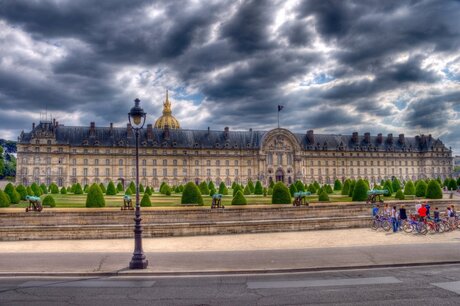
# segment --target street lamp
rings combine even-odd
[[[135,219],[134,217],[135,225],[134,232],[135,244],[134,253],[129,265],[129,269],[145,269],[148,265],[148,261],[145,256],[143,251],[142,244],[142,232],[140,212],[139,193],[139,133],[145,124],[146,114],[140,106],[139,107],[140,100],[136,98],[134,101],[135,103],[128,114],[129,123],[130,123],[135,132],[136,150],[136,198]]]

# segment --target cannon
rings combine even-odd
[[[374,204],[378,201],[377,200],[381,203],[384,203],[382,196],[386,195],[388,194],[388,190],[380,190],[372,189],[374,190],[369,190],[367,193],[368,196],[366,202],[367,204],[371,203]]]
[[[29,204],[25,211],[27,212],[32,211],[36,211],[41,212],[43,208],[40,197],[30,196],[26,196],[26,200],[30,203]]]
[[[132,204],[132,200],[130,196],[128,195],[124,195],[123,199],[123,203],[124,201],[122,208],[121,206],[121,210],[133,210],[134,208]]]
[[[216,208],[225,208],[221,201],[222,199],[222,194],[214,194],[212,197],[212,202],[211,209]]]
[[[298,192],[294,193],[294,197],[293,206],[300,206],[304,205],[308,207],[309,203],[306,198],[307,196],[311,195],[311,192],[305,191],[307,192]]]

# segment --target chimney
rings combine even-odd
[[[314,144],[315,141],[314,136],[314,131],[312,130],[308,130],[306,135],[307,139],[310,144]]]
[[[399,134],[399,142],[402,144],[404,144],[405,141],[404,134]]]
[[[54,117],[53,119],[53,125],[55,128],[56,125],[56,121]]]
[[[377,143],[380,144],[383,142],[383,138],[382,133],[379,133],[377,136]]]
[[[357,143],[358,143],[358,132],[353,132],[352,135],[352,142]]]
[[[364,138],[365,142],[369,144],[370,142],[370,134],[371,133],[367,132],[364,134]]]
[[[133,132],[132,125],[129,123],[127,123],[127,136],[128,138],[133,137]]]
[[[170,138],[170,134],[169,125],[165,125],[163,131],[163,135],[164,139],[168,139]]]
[[[229,137],[229,127],[225,127],[224,130],[224,135],[225,139],[228,139]]]
[[[421,143],[424,144],[426,143],[426,137],[423,133],[421,136]]]
[[[33,122],[32,125],[32,129],[35,129],[35,122]]]
[[[90,128],[89,135],[90,137],[94,137],[95,135],[95,122],[91,122],[90,124]]]
[[[391,133],[387,135],[387,141],[389,144],[393,144],[393,133],[392,135]]]
[[[153,139],[153,128],[152,124],[147,124],[147,139],[148,141],[152,141]]]

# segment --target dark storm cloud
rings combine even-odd
[[[148,91],[148,87],[164,78],[175,82],[173,86],[193,88],[203,97],[203,101],[194,101],[214,115],[188,128],[211,126],[219,129],[224,126],[251,127],[270,127],[276,120],[276,104],[286,105],[282,115],[285,125],[303,131],[308,127],[343,133],[357,126],[373,130],[376,124],[368,119],[379,113],[381,120],[377,124],[384,124],[384,119],[402,118],[398,131],[416,126],[437,129],[450,140],[454,136],[445,130],[452,120],[442,120],[446,113],[458,114],[460,89],[450,85],[456,78],[440,72],[439,66],[430,64],[444,57],[452,56],[460,48],[460,1],[298,1],[293,7],[285,8],[285,1],[123,1],[119,0],[43,1],[5,1],[0,4],[0,22],[16,31],[22,31],[30,37],[31,43],[21,37],[14,40],[9,36],[0,41],[0,100],[3,110],[19,109],[38,112],[45,106],[54,111],[81,113],[85,122],[95,117],[106,122],[125,121],[126,103],[131,103],[133,90]],[[65,51],[60,54],[40,50],[47,43]],[[388,96],[403,100],[404,107],[396,107]],[[10,51],[11,47],[30,50],[25,53]],[[130,67],[145,67],[146,72],[140,72]],[[290,16],[280,21],[280,16]],[[326,76],[318,82],[318,76]]]

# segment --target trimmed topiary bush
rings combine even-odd
[[[42,190],[35,182],[30,186],[32,191],[33,191],[33,195],[38,197],[42,195]]]
[[[391,196],[393,193],[392,185],[390,181],[388,180],[387,180],[384,185],[383,188],[384,190],[388,190],[388,193],[383,196]]]
[[[131,189],[132,188],[128,187],[125,192],[125,195],[131,196],[133,194]]]
[[[86,183],[83,189],[84,193],[88,193],[89,191],[89,187],[91,187],[87,184]]]
[[[405,196],[401,189],[399,189],[396,193],[395,198],[400,200],[404,200],[405,198]]]
[[[318,199],[321,202],[326,202],[330,200],[328,195],[326,191],[324,190],[319,194]]]
[[[341,190],[342,188],[342,184],[340,180],[336,179],[334,182],[334,190],[337,191]]]
[[[139,187],[139,191],[140,193],[144,193],[145,191],[144,187],[140,182]]]
[[[27,195],[32,196],[34,196],[34,193],[30,186],[28,186],[26,187]]]
[[[55,183],[51,183],[49,189],[51,194],[59,194],[59,188]]]
[[[26,200],[26,196],[28,195],[27,190],[22,184],[21,184],[16,187],[16,190],[20,195],[21,200]]]
[[[222,181],[219,186],[219,194],[226,195],[228,195],[228,189],[223,181]]]
[[[234,189],[236,185],[239,185],[234,181],[231,186],[232,189]]]
[[[40,188],[42,192],[42,194],[47,194],[48,192],[47,187],[43,182],[41,185],[40,183]]]
[[[232,196],[234,197],[238,191],[239,189],[243,194],[244,189],[243,191],[243,187],[242,189],[241,186],[237,184],[235,184],[235,186],[232,191],[233,191],[233,192]]]
[[[396,178],[392,181],[392,188],[393,192],[397,192],[400,188],[401,190],[401,185],[400,181]]]
[[[325,191],[329,194],[333,194],[333,192],[332,188],[328,183],[325,187]]]
[[[83,190],[80,184],[78,182],[75,186],[74,190],[74,194],[83,194]]]
[[[415,195],[415,187],[412,181],[410,180],[405,184],[404,189],[404,195]]]
[[[298,192],[304,192],[305,190],[305,185],[299,180],[297,180],[295,184],[295,186]]]
[[[448,187],[449,190],[453,191],[457,190],[457,184],[455,179],[450,179],[447,187]]]
[[[268,190],[265,186],[263,189],[263,196],[266,197],[268,192]]]
[[[9,207],[10,205],[10,201],[9,197],[4,191],[0,189],[0,207]]]
[[[115,186],[113,182],[111,181],[110,181],[107,186],[106,193],[106,195],[115,195],[119,192],[118,191]]]
[[[255,191],[255,187],[252,181],[250,179],[247,185],[249,187],[250,193],[251,194],[253,194]]]
[[[8,183],[5,187],[4,192],[8,195],[10,204],[17,204],[20,202],[21,196],[16,190],[12,183]]]
[[[105,185],[101,182],[99,185],[100,188],[103,193],[106,193],[106,189]]]
[[[270,180],[269,187],[269,188],[273,189],[275,184],[273,180]]]
[[[312,194],[315,194],[317,191],[314,185],[312,184],[311,183],[308,187],[308,191]]]
[[[416,197],[425,197],[427,188],[427,183],[423,180],[419,180],[416,185],[415,193]]]
[[[436,180],[433,180],[428,183],[426,191],[426,198],[431,199],[442,199],[442,197],[443,197],[441,188],[439,184]]]
[[[140,205],[142,207],[151,207],[152,205],[150,198],[150,196],[146,193],[145,192],[141,200]]]
[[[355,180],[351,180],[350,183],[349,187],[349,191],[348,196],[351,197],[353,196],[353,194],[356,182]]]
[[[88,192],[86,202],[86,207],[104,207],[105,205],[105,200],[102,191],[99,186],[98,184],[94,183],[88,188]]]
[[[277,182],[274,186],[273,190],[272,199],[272,204],[291,204],[291,197],[289,189],[281,182]]]
[[[291,184],[289,187],[289,189],[291,197],[294,197],[294,193],[298,192],[297,191],[297,189],[295,185],[296,184]]]
[[[357,181],[353,191],[352,201],[365,201],[367,198],[367,193],[368,189],[367,185],[364,181],[364,180],[361,179]]]
[[[254,194],[258,195],[262,195],[263,193],[263,188],[261,183],[259,180],[257,181],[256,182],[254,190]]]
[[[56,205],[55,201],[53,197],[54,196],[48,195],[43,199],[42,205],[43,203],[43,206],[55,207]]]
[[[124,189],[124,188],[121,182],[120,181],[117,185],[117,188],[118,192],[122,192]]]
[[[131,193],[134,194],[136,193],[136,186],[134,182],[132,181],[131,181],[128,188],[132,189],[131,190]]]
[[[60,191],[61,194],[67,194],[67,189],[64,187],[62,187]]]
[[[341,193],[343,195],[347,195],[348,197],[350,185],[350,180],[348,179],[344,181],[343,187]]]
[[[209,189],[207,183],[204,181],[203,181],[199,184],[199,188],[202,195],[204,194],[205,195],[209,194]]]
[[[193,182],[190,182],[185,185],[183,193],[182,192],[181,204],[193,204],[204,205],[203,199],[201,193],[199,189]]]
[[[249,185],[246,185],[246,186],[243,191],[243,194],[246,195],[250,195],[251,193],[251,191]],[[235,195],[236,197],[236,194]]]
[[[246,199],[241,191],[242,190],[238,190],[238,191],[235,196],[234,198],[233,196],[232,203],[230,204],[235,205],[245,205],[247,204],[247,200]]]
[[[267,195],[273,195],[273,189],[269,187],[267,190]]]

